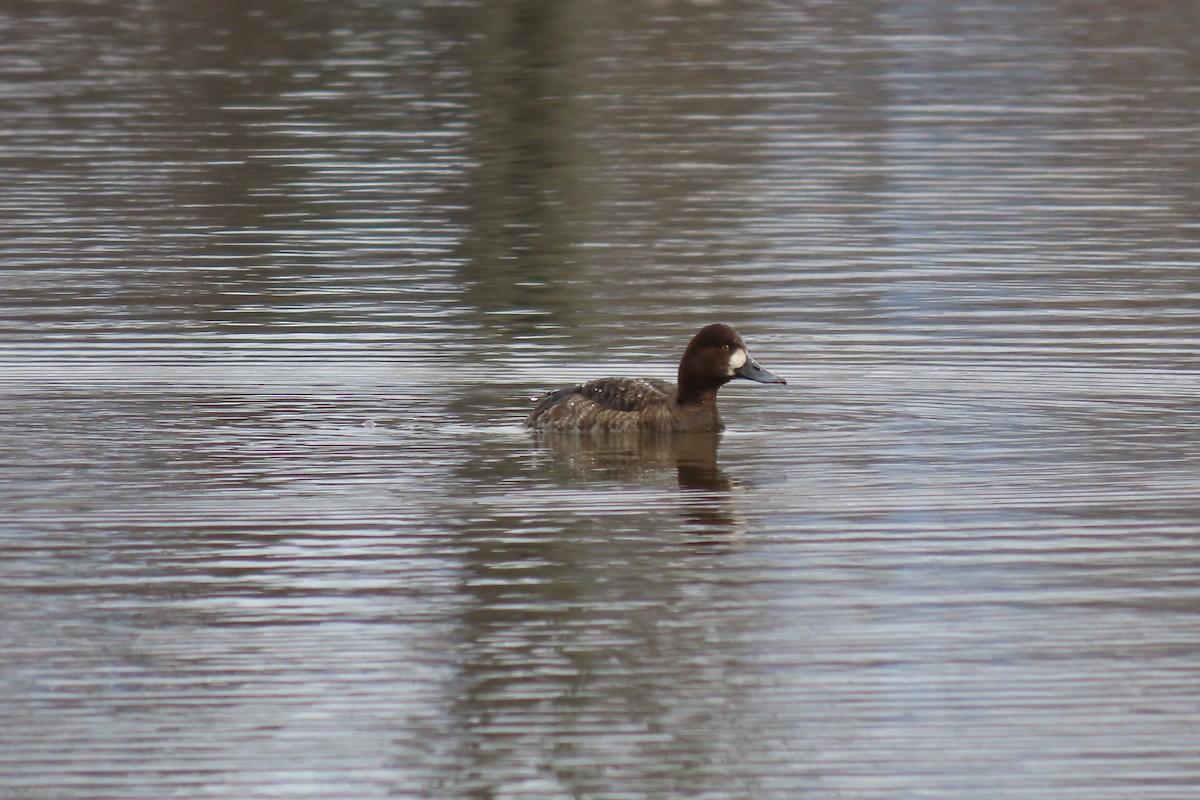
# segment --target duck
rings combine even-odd
[[[742,338],[731,326],[716,322],[701,328],[687,344],[679,363],[676,383],[654,378],[602,378],[551,391],[538,398],[524,425],[537,433],[586,432],[719,433],[725,428],[717,409],[717,391],[727,383],[739,378],[765,384],[786,384],[786,380],[765,369],[750,355]]]

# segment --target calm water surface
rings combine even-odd
[[[124,4],[99,1],[0,8],[0,689],[0,797],[81,798],[1189,798],[1200,792],[1200,37],[1192,2],[552,3]],[[535,393],[605,373],[668,377],[691,332],[715,319],[737,325],[757,358],[790,386],[730,385],[721,395],[728,431],[721,438],[534,440],[519,427]]]

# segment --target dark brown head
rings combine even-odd
[[[762,383],[786,384],[785,380],[764,369],[750,356],[740,335],[732,328],[723,324],[711,324],[701,329],[690,341],[680,361],[678,376],[678,401],[684,403],[696,400],[707,394],[715,394],[720,387],[734,378],[742,378]]]

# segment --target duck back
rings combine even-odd
[[[526,426],[543,432],[556,431],[598,431],[679,430],[694,422],[689,414],[681,417],[675,403],[676,385],[660,379],[603,378],[549,392],[541,398],[527,419]],[[712,430],[711,425],[700,424],[698,430]]]

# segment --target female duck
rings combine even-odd
[[[656,379],[604,378],[550,392],[542,397],[525,422],[526,426],[539,432],[588,431],[720,432],[724,427],[717,410],[716,395],[722,386],[735,378],[742,378],[761,383],[787,384],[785,380],[762,368],[748,353],[742,339],[736,331],[724,324],[711,324],[701,329],[690,341],[679,363],[677,385]]]

